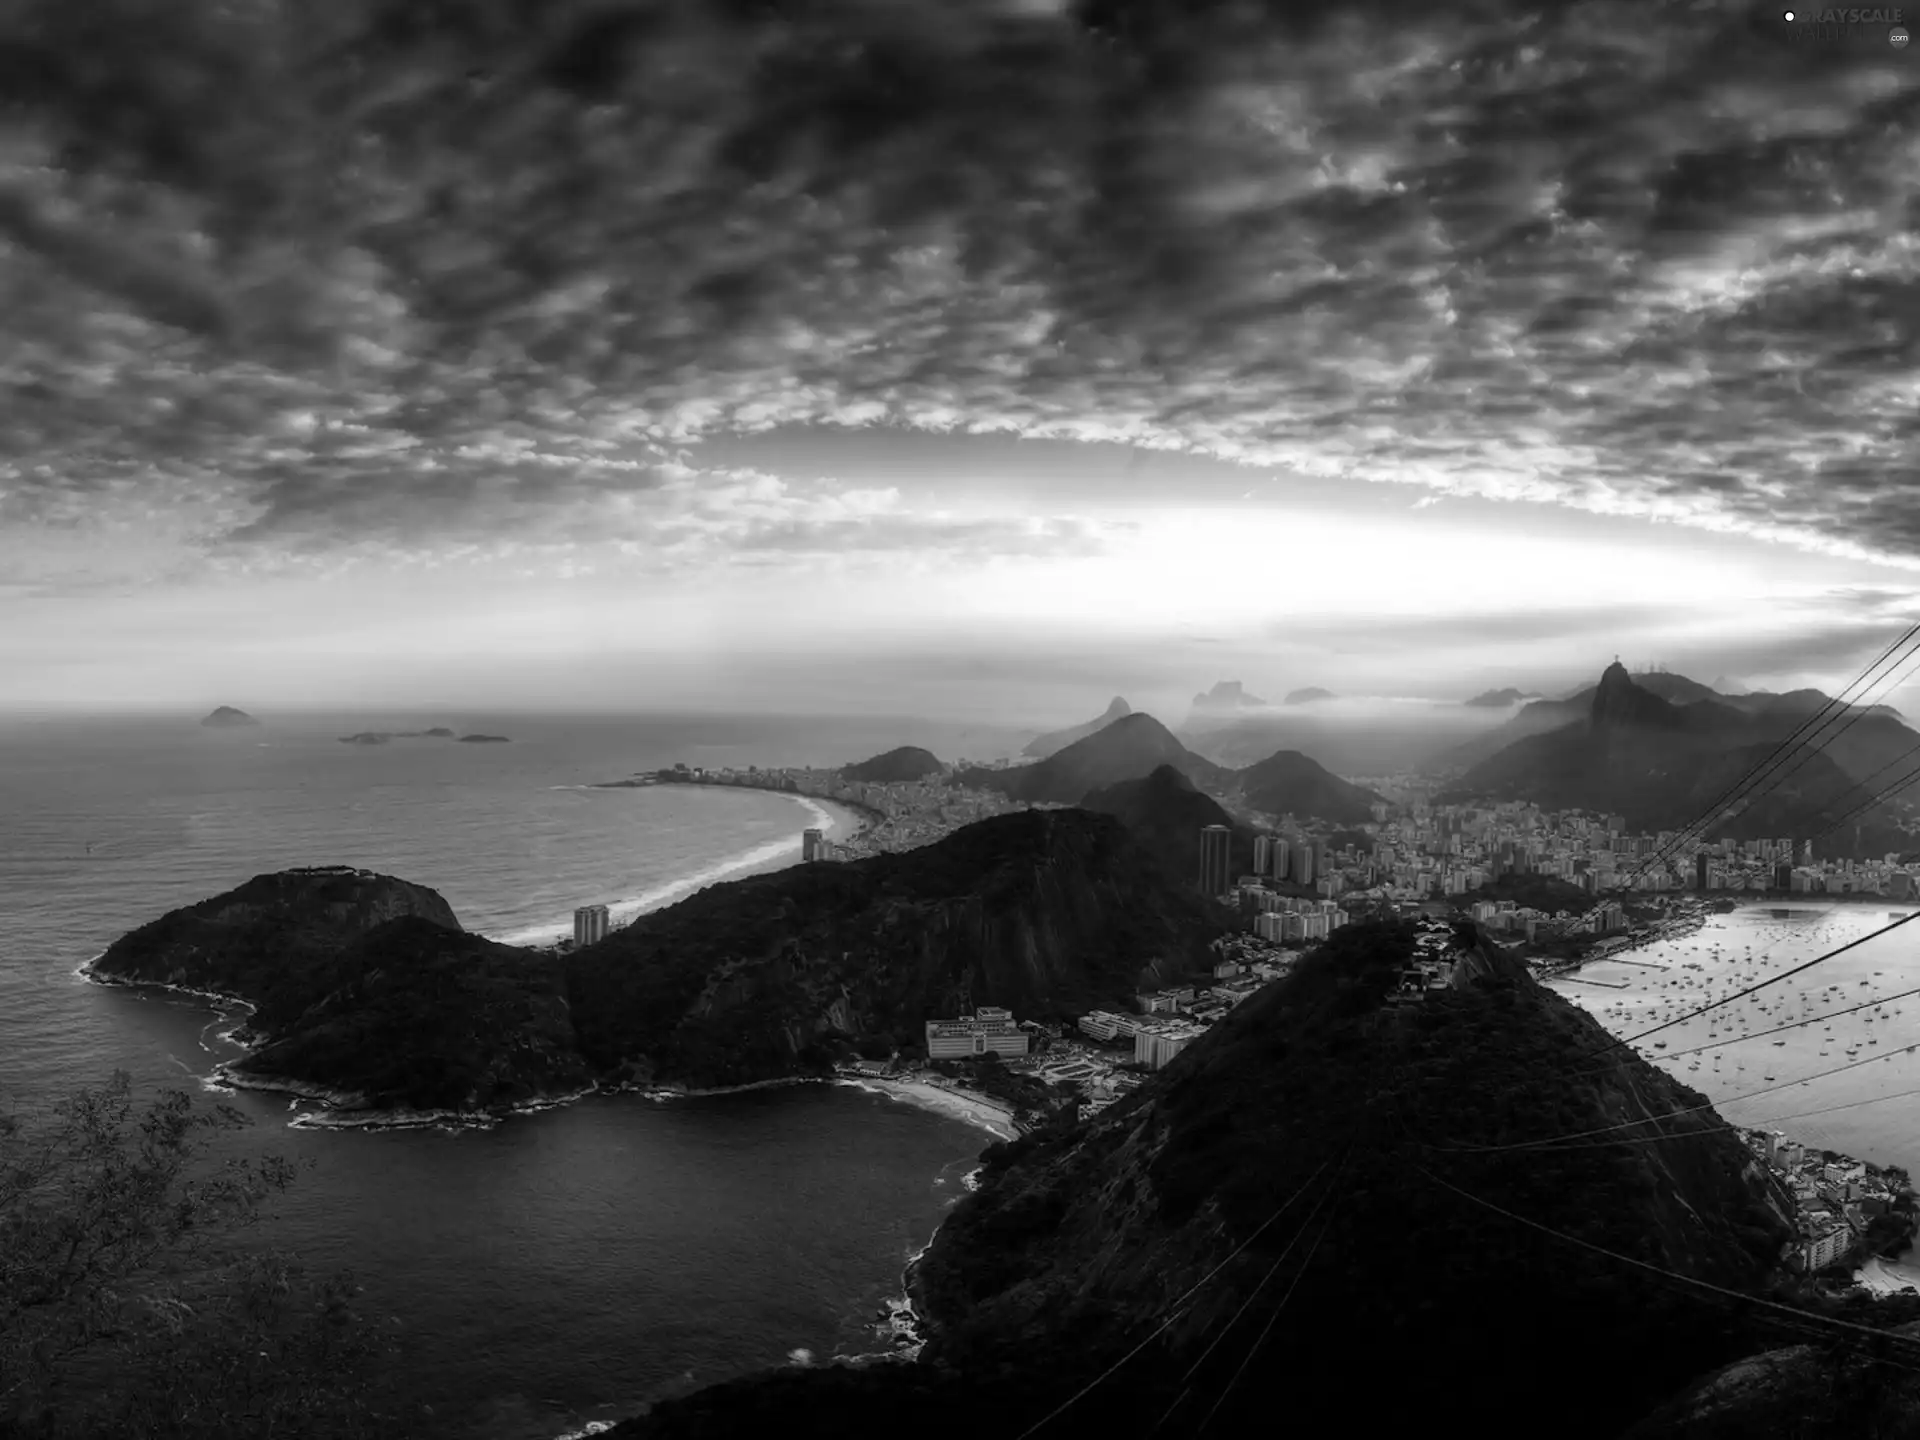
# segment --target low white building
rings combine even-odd
[[[1030,1050],[1030,1035],[1013,1021],[1010,1011],[1000,1007],[980,1007],[974,1016],[944,1021],[927,1021],[925,1027],[928,1056],[932,1060],[968,1058],[992,1052],[1003,1057],[1026,1056]]]

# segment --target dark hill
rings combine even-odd
[[[1042,759],[1132,713],[1130,706],[1122,697],[1114,697],[1104,714],[1090,721],[1060,730],[1040,735],[1026,745],[1021,753],[1027,757]]]
[[[899,783],[916,781],[940,773],[944,767],[938,758],[924,748],[903,746],[861,762],[843,767],[839,773],[844,780],[877,783]]]
[[[1292,691],[1285,696],[1282,703],[1289,706],[1304,705],[1338,698],[1334,693],[1319,687],[1308,687]]]
[[[1465,706],[1487,708],[1504,708],[1525,701],[1535,700],[1539,698],[1536,694],[1526,693],[1511,687],[1486,691],[1464,702]]]
[[[1017,800],[1078,804],[1091,791],[1146,776],[1163,764],[1171,764],[1202,788],[1221,789],[1232,783],[1232,772],[1186,749],[1158,720],[1144,712],[1132,712],[1035,764],[999,770],[971,769],[957,773],[955,783],[975,788],[995,790]]]
[[[392,877],[346,867],[318,867],[258,875],[230,892],[170,912],[118,939],[90,968],[96,978],[121,982],[162,984],[238,997],[258,1007],[253,1023],[267,1029],[290,1021],[333,988],[340,955],[370,931],[401,917],[418,917],[455,933],[461,929],[453,910],[436,891]]]
[[[1372,791],[1352,784],[1331,773],[1313,759],[1297,751],[1282,750],[1238,773],[1238,794],[1251,809],[1264,814],[1320,818],[1343,824],[1360,824],[1372,820],[1371,806],[1382,798]]]
[[[1621,813],[1631,829],[1649,831],[1686,825],[1774,752],[1777,738],[1751,717],[1715,700],[1677,707],[1638,685],[1617,664],[1609,668],[1594,693],[1588,719],[1518,741],[1468,771],[1440,800],[1528,800],[1553,809],[1578,808]],[[1829,755],[1802,745],[1748,798],[1710,823],[1705,838],[1728,834],[1743,838],[1816,833],[1863,795]],[[1868,848],[1889,849],[1877,829]]]
[[[1083,808],[1115,816],[1179,886],[1194,886],[1198,880],[1200,831],[1211,825],[1227,825],[1233,833],[1230,855],[1236,875],[1250,867],[1253,831],[1238,823],[1213,799],[1199,792],[1181,772],[1169,764],[1140,779],[1126,781],[1090,792],[1081,803]]]
[[[352,1096],[358,1109],[487,1112],[588,1088],[594,1080],[579,1052],[561,970],[550,958],[437,925],[416,916],[383,923],[354,942],[330,965],[332,991],[276,1033],[276,1038],[231,1067],[242,1078],[300,1078]]]
[[[240,728],[257,726],[261,724],[258,719],[243,711],[233,707],[222,705],[199,721],[203,727],[216,728]]]
[[[1808,689],[1778,695],[1770,692],[1727,694],[1672,672],[1654,671],[1629,677],[1643,691],[1687,710],[1710,705],[1722,724],[1731,724],[1731,711],[1751,718],[1753,740],[1781,741],[1831,701],[1822,691]],[[1920,735],[1905,725],[1898,711],[1888,705],[1836,707],[1834,714],[1848,717],[1823,724],[1817,733],[1824,750],[1853,780],[1865,780],[1882,772],[1920,742]],[[1447,763],[1465,767],[1480,763],[1516,741],[1590,718],[1599,686],[1587,686],[1563,700],[1536,701],[1523,707],[1504,725],[1454,748],[1444,757]]]
[[[1195,712],[1230,713],[1244,709],[1264,707],[1268,702],[1246,691],[1240,681],[1220,681],[1208,691],[1195,695],[1191,706]]]
[[[569,989],[582,1048],[594,1065],[697,1086],[734,1084],[801,1072],[818,1042],[833,1036],[893,1035],[907,1044],[922,1038],[922,1022],[988,1003],[1009,1006],[1018,1017],[1067,1016],[1125,1002],[1151,965],[1164,977],[1188,973],[1219,929],[1205,901],[1173,884],[1115,818],[1080,810],[1019,812],[974,823],[929,846],[844,864],[799,867],[709,888],[567,958]]]
[[[1755,1326],[1721,1302],[1580,1247],[1585,1242],[1737,1291],[1763,1288],[1789,1237],[1790,1201],[1698,1096],[1620,1047],[1584,1012],[1533,983],[1472,934],[1463,938],[1481,979],[1397,1009],[1382,1002],[1413,947],[1412,926],[1369,924],[1344,928],[1288,976],[1251,997],[1140,1092],[1076,1129],[989,1147],[979,1189],[956,1205],[914,1273],[913,1291],[935,1330],[919,1365],[751,1378],[664,1403],[614,1434],[652,1440],[789,1430],[858,1432],[890,1420],[932,1440],[975,1434],[984,1423],[1021,1433],[1070,1399],[1058,1433],[1192,1437],[1271,1434],[1278,1414],[1303,1433],[1376,1435],[1427,1429],[1503,1437],[1534,1433],[1544,1413],[1568,1440],[1609,1438],[1698,1373],[1757,1347]],[[1661,1143],[1475,1151],[1659,1116]],[[1609,1382],[1565,1403],[1566,1355],[1606,1355]],[[1560,1239],[1483,1207],[1482,1200],[1571,1238]]]
[[[1022,812],[975,823],[925,848],[837,865],[803,866],[709,887],[568,957],[496,944],[461,931],[434,891],[351,869],[263,875],[224,896],[173,912],[117,941],[95,968],[103,978],[169,983],[257,1004],[248,1026],[264,1044],[237,1067],[240,1076],[350,1094],[367,1107],[494,1110],[616,1079],[709,1087],[809,1073],[826,1064],[825,1041],[890,1037],[911,1045],[925,1021],[985,1004],[1009,1005],[1023,1019],[1120,1005],[1141,986],[1193,975],[1221,927],[1207,902],[1171,880],[1114,817],[1076,810]]]

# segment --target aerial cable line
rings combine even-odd
[[[1156,1422],[1153,1433],[1157,1432],[1190,1393],[1190,1382],[1201,1367],[1230,1332],[1268,1284],[1311,1225],[1313,1220],[1337,1187],[1338,1170],[1296,1233],[1254,1289],[1181,1378],[1182,1391]],[[1347,1160],[1343,1156],[1340,1167],[1343,1172]],[[1283,1297],[1281,1308],[1286,1303]]]
[[[1711,1111],[1721,1104],[1734,1104],[1859,1069],[1894,1058],[1910,1047],[1902,1047],[1824,1071],[1714,1101],[1613,1124],[1551,1137],[1489,1145],[1441,1145],[1428,1143],[1423,1148],[1451,1153],[1491,1154],[1527,1150],[1578,1148],[1565,1142],[1591,1139],[1634,1127]],[[1599,1144],[1629,1142],[1636,1137],[1620,1137]]]
[[[1760,1031],[1739,1035],[1723,1040],[1716,1040],[1683,1049],[1668,1051],[1662,1059],[1674,1059],[1765,1037],[1854,1013],[1867,1008],[1906,998],[1920,996],[1920,986],[1912,989],[1874,998],[1857,1005],[1791,1021]],[[1574,1072],[1578,1075],[1606,1073],[1614,1067],[1610,1065]],[[1609,1052],[1595,1051],[1595,1055]]]
[[[1332,1224],[1335,1216],[1329,1212],[1280,1303],[1269,1316],[1261,1332],[1201,1423],[1197,1433],[1203,1433],[1224,1404],[1231,1392],[1267,1339],[1279,1317],[1305,1273]],[[1347,1158],[1352,1152],[1349,1147],[1323,1199],[1337,1187],[1340,1174],[1344,1172]]]
[[[1622,888],[1628,888],[1653,866],[1672,858],[1673,851],[1704,838],[1704,832],[1738,799],[1752,798],[1745,789],[1772,771],[1811,735],[1864,700],[1867,692],[1853,702],[1843,698],[1884,663],[1896,651],[1920,637],[1920,624],[1916,624],[1882,651],[1880,655],[1835,696],[1829,698],[1749,770],[1664,845],[1648,856],[1628,877]],[[1596,903],[1584,918],[1589,918],[1603,908],[1605,902]],[[1868,692],[1888,678],[1884,676],[1868,685]],[[1895,666],[1911,657],[1911,653],[1895,661]],[[1843,708],[1829,714],[1835,705]]]
[[[1920,1342],[1892,1331],[1879,1329],[1804,1310],[1679,1273],[1653,1263],[1620,1253],[1579,1237],[1570,1235],[1528,1218],[1444,1180],[1416,1162],[1410,1162],[1413,1169],[1444,1189],[1529,1228],[1631,1266],[1663,1276],[1683,1284],[1783,1315],[1795,1325],[1814,1324],[1868,1336],[1881,1341],[1896,1341],[1903,1345],[1920,1347]]]
[[[1920,909],[1911,914],[1898,919],[1775,976],[1746,987],[1660,1024],[1625,1037],[1619,1037],[1594,1054],[1595,1058],[1614,1049],[1635,1044],[1640,1040],[1800,974],[1836,956],[1920,918]]]
[[[1141,1341],[1068,1399],[1020,1434],[1016,1440],[1027,1440],[1115,1373],[1183,1315],[1186,1302],[1219,1273],[1279,1218],[1319,1176],[1330,1162],[1324,1162],[1250,1235],[1192,1286],[1168,1304],[1166,1318]]]

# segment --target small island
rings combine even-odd
[[[386,743],[393,739],[422,738],[455,739],[455,731],[445,727],[436,727],[427,730],[396,732],[359,732],[353,735],[340,737],[341,743],[369,745]],[[497,738],[502,740],[506,737],[482,737],[469,736],[460,738],[467,740]]]
[[[459,743],[510,743],[510,737],[499,735],[494,735],[475,733],[459,737]]]
[[[202,719],[200,723],[203,727],[214,728],[233,728],[256,727],[262,723],[255,717],[237,708],[222,705]]]

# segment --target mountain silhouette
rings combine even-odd
[[[1820,690],[1806,689],[1780,694],[1762,691],[1730,696],[1678,674],[1661,671],[1629,676],[1631,682],[1641,690],[1679,707],[1712,706],[1706,714],[1730,725],[1729,711],[1751,720],[1748,742],[1782,741],[1833,701]],[[1804,737],[1813,740],[1852,780],[1889,779],[1889,769],[1920,744],[1920,735],[1905,725],[1899,712],[1889,705],[1837,707]],[[1446,763],[1467,768],[1487,760],[1504,748],[1528,736],[1544,734],[1589,719],[1600,685],[1582,688],[1563,700],[1541,700],[1524,706],[1505,724],[1452,749],[1445,757]]]
[[[859,782],[889,783],[912,782],[937,774],[944,768],[941,761],[930,752],[920,747],[902,746],[862,762],[842,767],[839,773],[842,779]]]
[[[1283,749],[1238,773],[1237,795],[1252,809],[1264,814],[1319,818],[1343,824],[1360,824],[1372,820],[1371,806],[1382,798],[1374,792],[1341,779],[1304,753]]]
[[[1154,716],[1136,710],[1034,764],[997,770],[972,768],[955,774],[956,785],[993,790],[1018,800],[1078,805],[1091,791],[1148,775],[1167,763],[1201,787],[1220,792],[1233,783],[1234,772],[1188,750]]]
[[[1742,778],[1767,764],[1764,781],[1709,820],[1701,838],[1811,835],[1822,830],[1865,794],[1831,756],[1802,742],[1775,760],[1779,737],[1770,721],[1715,699],[1676,706],[1635,681],[1618,662],[1608,668],[1593,691],[1586,718],[1514,742],[1473,767],[1437,799],[1444,803],[1479,799],[1531,801],[1545,808],[1621,813],[1631,829],[1649,832],[1686,826],[1723,798]],[[1828,850],[1846,847],[1844,833]]]
[[[1236,875],[1250,867],[1253,831],[1235,820],[1217,801],[1197,790],[1190,779],[1172,764],[1162,764],[1146,776],[1113,784],[1090,792],[1080,802],[1082,808],[1115,816],[1172,879],[1189,886],[1198,879],[1199,833],[1209,825],[1227,825],[1233,834],[1230,852],[1230,872]]]
[[[1103,714],[1090,721],[1038,736],[1024,747],[1022,754],[1033,759],[1043,759],[1131,713],[1131,709],[1124,698],[1115,696]]]

